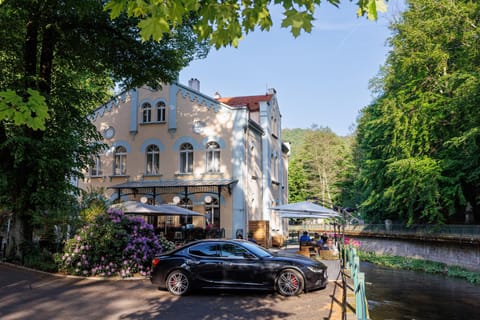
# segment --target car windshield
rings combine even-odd
[[[257,256],[260,257],[268,257],[272,256],[271,252],[260,246],[254,243],[245,241],[247,242],[245,242],[242,243],[245,248],[246,246],[246,248]]]

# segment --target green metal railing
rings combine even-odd
[[[356,316],[358,320],[369,320],[368,302],[366,297],[365,284],[365,274],[362,272],[360,272],[360,260],[357,254],[356,248],[346,246],[343,251],[344,267],[349,269],[350,273],[350,276],[353,281],[353,290],[355,294],[355,310]]]

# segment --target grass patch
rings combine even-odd
[[[359,251],[358,253],[361,261],[369,262],[390,268],[399,269],[421,271],[429,273],[444,274],[450,277],[461,278],[473,284],[480,285],[480,273],[468,271],[464,268],[457,266],[449,266],[444,263],[406,257],[387,255],[377,255],[376,253]]]

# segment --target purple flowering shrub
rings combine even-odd
[[[56,260],[59,266],[59,270],[73,275],[110,277],[112,276],[131,277],[136,274],[146,276],[150,275],[152,259],[163,251],[169,250],[171,246],[170,242],[160,241],[154,232],[153,226],[145,222],[142,218],[124,215],[122,211],[110,209],[107,213],[96,216],[93,222],[80,229],[76,236],[66,242],[63,254],[57,255]]]

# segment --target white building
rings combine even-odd
[[[177,83],[165,85],[159,91],[144,87],[129,91],[100,107],[92,115],[91,120],[104,137],[104,141],[110,148],[96,158],[96,165],[90,169],[86,179],[79,183],[81,188],[94,187],[104,187],[110,199],[135,200],[147,200],[152,204],[175,203],[201,213],[205,213],[205,217],[191,217],[185,222],[178,217],[174,219],[150,219],[156,227],[163,228],[167,225],[187,224],[203,228],[207,222],[223,229],[225,237],[235,237],[239,232],[245,237],[256,221],[268,221],[268,230],[263,230],[268,245],[272,235],[287,232],[282,220],[269,208],[287,202],[288,186],[288,147],[282,142],[281,129],[281,117],[276,91],[272,89],[261,95],[223,98],[218,95],[214,98],[202,94],[199,90],[200,82],[196,79],[191,79],[188,87]],[[255,238],[261,236],[256,229]]]

